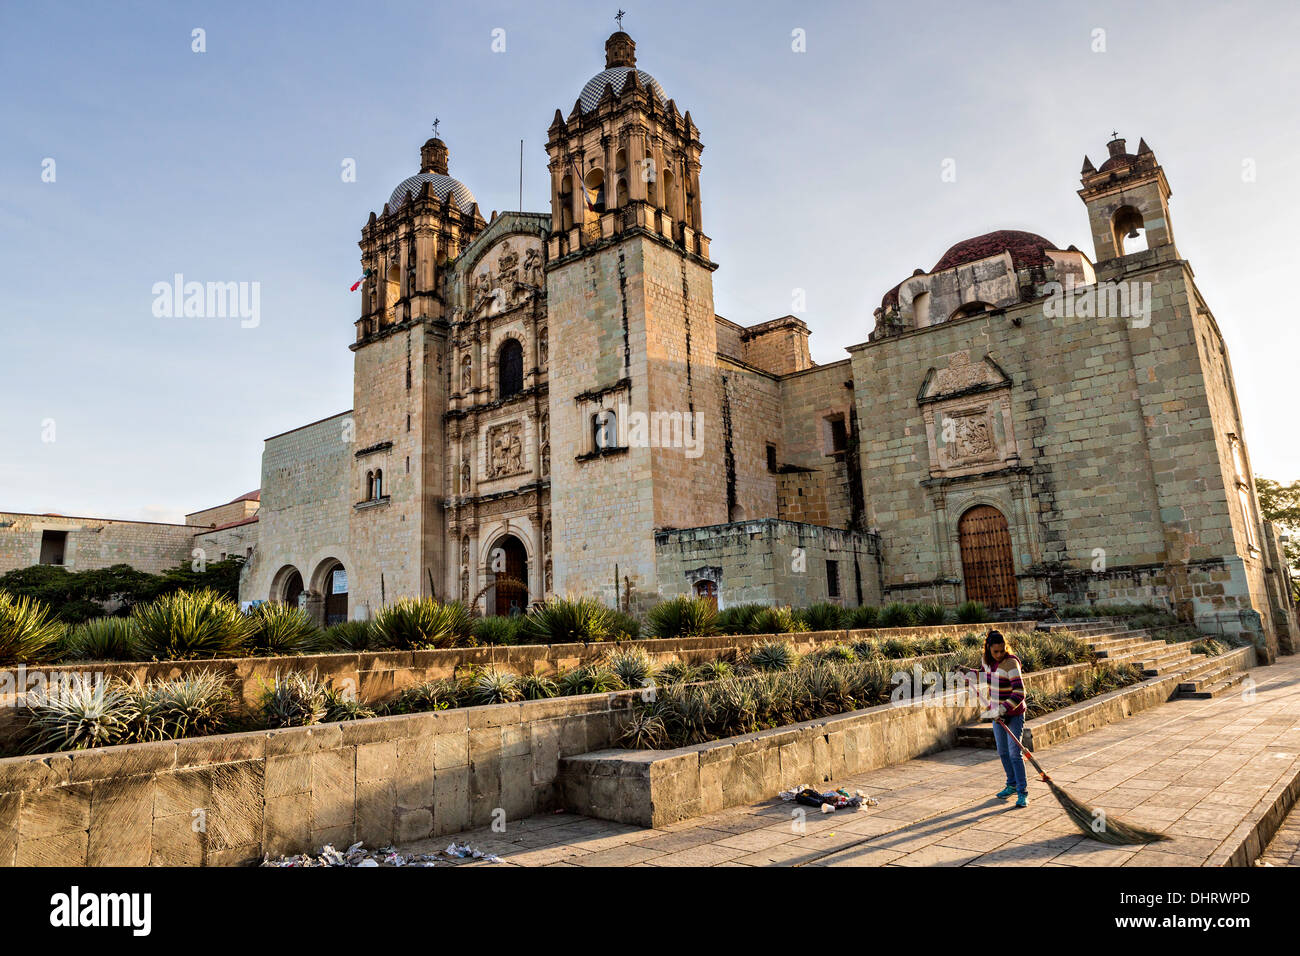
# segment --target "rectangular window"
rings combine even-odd
[[[41,565],[64,565],[65,559],[67,532],[63,531],[44,530],[42,534],[40,560]]]
[[[826,419],[829,431],[830,449],[829,454],[844,453],[847,449],[847,430],[843,416],[836,416]]]
[[[777,450],[775,445],[770,443],[766,445],[766,465],[769,472],[777,472]]]
[[[838,564],[838,560],[826,560],[827,582],[827,592],[829,597],[836,598],[840,597],[840,584]]]

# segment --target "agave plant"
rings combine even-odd
[[[799,611],[799,616],[809,631],[828,631],[837,630],[844,626],[847,615],[844,610],[837,605],[827,602],[812,605]]]
[[[862,639],[854,642],[849,646],[857,660],[870,660],[883,658],[882,643],[873,639]]]
[[[136,637],[135,626],[131,619],[119,617],[101,617],[86,621],[69,631],[64,645],[69,656],[81,660],[132,660],[136,653]]]
[[[79,750],[119,743],[127,738],[136,710],[135,702],[130,695],[108,681],[77,675],[54,692],[28,704],[28,732],[30,736],[30,752]]]
[[[749,663],[757,669],[772,671],[781,671],[794,667],[797,657],[792,646],[788,641],[778,640],[772,640],[758,643],[750,650]]]
[[[141,712],[141,718],[133,735],[137,739],[172,739],[217,733],[227,721],[234,709],[235,699],[228,682],[219,674],[207,669],[177,678],[157,680],[133,686],[130,692]]]
[[[634,616],[615,610],[610,610],[610,638],[614,640],[636,640],[640,635],[641,624]]]
[[[927,626],[941,625],[946,621],[947,615],[945,608],[940,604],[929,602],[921,602],[912,607],[915,621],[918,625]]]
[[[717,612],[713,603],[703,598],[684,596],[678,596],[657,604],[647,614],[646,629],[651,636],[663,639],[708,636],[718,633]]]
[[[660,749],[668,743],[668,734],[663,719],[650,709],[637,710],[632,714],[620,737],[620,744],[624,747],[634,749]]]
[[[728,634],[747,634],[760,633],[755,625],[755,618],[767,607],[754,603],[735,605],[725,609],[718,614],[717,624],[721,633]]]
[[[562,695],[567,696],[585,694],[604,693],[627,689],[616,673],[607,666],[599,662],[579,667],[560,675],[557,682]]]
[[[459,706],[462,691],[457,680],[440,679],[423,683],[404,689],[384,706],[383,711],[389,714],[399,714],[450,709]]]
[[[521,637],[529,643],[586,643],[606,640],[611,634],[614,622],[612,611],[593,598],[574,598],[556,597],[527,613],[521,626]]]
[[[318,642],[318,649],[362,652],[369,651],[382,647],[381,638],[369,621],[342,621],[324,629]]]
[[[865,629],[877,626],[880,610],[873,606],[861,606],[844,611],[844,626],[853,629]]]
[[[494,615],[476,619],[473,623],[473,634],[478,644],[487,646],[502,645],[513,645],[518,643],[522,617]]]
[[[606,658],[606,664],[626,687],[633,688],[644,686],[652,682],[657,669],[655,663],[648,653],[642,647],[631,647],[611,652]]]
[[[910,627],[916,624],[912,606],[902,602],[892,602],[881,609],[878,619],[878,626],[884,628]]]
[[[967,601],[958,605],[956,609],[956,622],[968,624],[986,622],[989,618],[988,611],[983,603],[976,601]]]
[[[282,675],[278,672],[274,675],[273,683],[264,690],[259,707],[265,725],[271,727],[287,727],[312,725],[320,723],[326,719],[329,702],[327,688],[315,673],[291,672]]]
[[[478,705],[506,703],[516,701],[521,698],[517,675],[491,668],[477,673],[470,686],[469,697],[471,702]]]
[[[553,698],[560,695],[560,688],[552,678],[534,674],[520,676],[517,683],[521,698],[525,700],[535,700]]]
[[[65,628],[63,623],[52,617],[50,609],[43,603],[27,596],[15,596],[0,590],[0,662],[25,663],[47,656],[64,636]]]
[[[355,694],[333,686],[332,679],[328,679],[325,686],[326,713],[323,722],[338,722],[373,717],[377,716],[377,711],[361,702]]]
[[[258,606],[249,613],[256,627],[251,644],[258,650],[274,654],[292,654],[318,649],[322,632],[306,611],[296,606],[268,601]]]
[[[155,660],[166,660],[240,655],[244,652],[255,631],[253,619],[240,611],[236,603],[209,588],[198,591],[179,591],[165,595],[150,603],[136,606],[132,611],[141,656]]]
[[[788,607],[765,607],[757,613],[752,621],[752,625],[755,629],[754,633],[763,634],[774,634],[804,632],[808,630],[808,626]]]
[[[408,598],[382,608],[372,622],[377,638],[388,646],[404,650],[451,647],[466,643],[473,631],[471,614],[459,601],[439,602],[431,598]]]
[[[857,654],[852,646],[845,644],[834,644],[819,650],[816,655],[817,660],[825,662],[851,662],[857,659]]]
[[[701,679],[700,670],[694,666],[684,661],[672,661],[662,666],[656,675],[659,681],[667,683],[687,683],[696,681]]]
[[[700,664],[697,669],[700,680],[713,681],[724,679],[734,675],[734,667],[729,661],[721,659],[713,659]]]

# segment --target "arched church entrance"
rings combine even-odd
[[[494,592],[493,613],[506,616],[526,613],[528,606],[528,573],[526,549],[520,540],[512,535],[506,535],[498,540],[489,551],[490,570],[494,575]]]
[[[958,526],[961,558],[967,599],[980,602],[990,609],[1015,608],[1019,603],[1013,560],[1012,542],[1006,518],[998,509],[987,505],[978,505],[965,512],[960,519]]]
[[[348,592],[349,588],[347,571],[342,563],[336,560],[331,560],[323,564],[316,578],[319,583],[319,592],[323,598],[323,624],[327,626],[347,621],[349,612],[348,601]]]

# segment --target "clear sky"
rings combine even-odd
[[[524,139],[524,207],[544,211],[549,201],[544,138],[557,106],[567,115],[584,83],[604,67],[603,42],[614,27],[614,3],[271,2],[4,3],[0,3],[0,259],[7,276],[0,317],[0,510],[171,520],[258,487],[263,438],[350,408],[359,229],[402,178],[418,170],[418,152],[436,116],[451,153],[451,173],[474,190],[484,215],[518,206],[519,140]],[[1297,312],[1293,297],[1300,195],[1300,4],[1289,2],[710,3],[622,0],[639,61],[701,128],[703,227],[712,238],[717,312],[745,325],[790,313],[795,289],[805,290],[815,359],[834,362],[867,336],[882,293],[917,267],[929,269],[952,242],[998,228],[1026,229],[1093,254],[1084,208],[1075,193],[1084,153],[1100,164],[1111,129],[1151,144],[1171,183],[1174,235],[1228,341],[1256,473],[1284,481],[1300,478],[1300,454],[1288,399],[1296,383]],[[179,273],[191,281],[260,283],[260,319],[155,317],[153,287]],[[206,52],[192,51],[194,29],[203,29]],[[355,183],[341,173],[354,160]]]

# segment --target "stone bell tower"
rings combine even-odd
[[[338,555],[349,571],[349,603],[354,615],[373,613],[396,598],[430,594],[434,582],[444,580],[445,537],[442,509],[446,480],[444,417],[448,399],[447,349],[449,332],[442,266],[467,246],[486,226],[470,189],[449,174],[447,144],[435,136],[421,147],[419,172],[399,182],[378,216],[371,212],[359,242],[366,276],[354,344],[354,404],[350,453],[352,505],[348,517],[349,556]]]
[[[550,333],[550,410],[553,433],[575,437],[570,450],[554,456],[552,493],[556,591],[597,591],[609,606],[634,607],[657,596],[654,530],[727,522],[721,382],[718,369],[709,239],[701,231],[699,132],[688,112],[683,115],[655,76],[638,67],[634,40],[621,30],[606,40],[605,68],[586,83],[567,117],[557,109],[546,140],[552,188],[547,284]]]
[[[1108,144],[1109,156],[1098,169],[1086,155],[1081,174],[1082,189],[1078,193],[1087,207],[1094,241],[1095,262],[1099,264],[1126,255],[1125,244],[1139,237],[1138,229],[1145,232],[1148,251],[1163,247],[1176,258],[1168,205],[1171,192],[1163,170],[1143,138],[1135,155],[1126,152],[1124,139],[1116,136]]]

